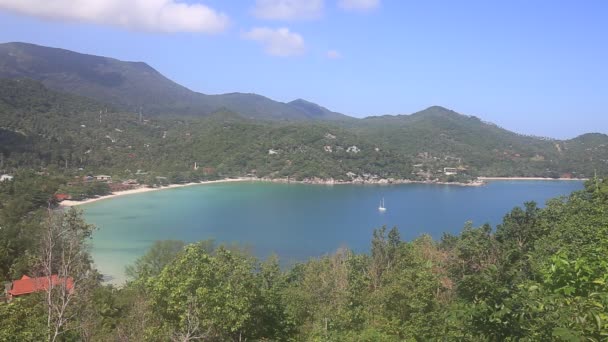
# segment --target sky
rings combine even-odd
[[[21,41],[131,61],[144,61],[171,79],[193,90],[208,94],[236,92],[257,93],[285,103],[300,97],[341,113],[357,117],[390,114],[409,114],[434,105],[440,105],[464,114],[473,115],[519,133],[558,138],[571,138],[587,132],[608,133],[608,1],[524,0],[495,1],[479,0],[443,1],[371,0],[0,0],[0,42]]]

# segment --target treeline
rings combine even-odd
[[[246,120],[231,112],[219,112],[204,118],[150,118],[132,113],[116,112],[90,100],[50,91],[34,81],[24,80],[0,80],[0,171],[24,168],[43,169],[68,175],[81,175],[89,173],[103,173],[126,178],[139,176],[138,171],[165,176],[175,175],[184,178],[183,173],[193,174],[195,163],[199,168],[199,178],[204,175],[239,176],[252,175],[260,177],[303,179],[312,177],[346,179],[348,173],[377,175],[381,177],[406,178],[411,175],[411,164],[408,157],[394,152],[382,145],[374,144],[335,124],[311,123],[286,124]]]
[[[475,176],[529,176],[558,177],[567,172],[575,176],[592,176],[595,170],[603,170],[608,162],[608,136],[597,134],[566,141],[548,141],[521,136],[439,107],[434,107],[410,116],[381,117],[345,122],[267,122],[246,119],[234,113],[223,111],[204,117],[151,117],[118,111],[89,99],[50,91],[39,83],[29,80],[0,80],[0,172],[28,168],[73,176],[102,173],[127,179],[141,175],[138,170],[162,176],[192,174],[195,162],[200,168],[199,174],[224,177],[252,175],[260,177],[301,179],[314,177],[349,180],[348,172],[358,175],[376,175],[383,178],[400,178],[420,180],[434,179],[449,180],[443,173],[443,167],[459,167],[459,176],[454,180],[467,180]]]
[[[179,241],[159,241],[126,272],[131,280],[120,289],[101,284],[86,255],[83,243],[76,245],[83,264],[70,270],[69,276],[81,280],[60,318],[50,308],[54,303],[41,294],[18,298],[9,304],[0,304],[0,340],[173,341],[243,341],[250,340],[303,341],[401,341],[405,340],[490,341],[604,341],[608,333],[608,181],[592,180],[584,188],[567,197],[550,200],[543,209],[530,202],[507,213],[498,227],[467,225],[459,235],[444,235],[438,242],[425,235],[413,241],[402,241],[397,229],[378,228],[374,232],[369,253],[358,254],[345,249],[282,270],[276,257],[261,261],[234,247],[217,246],[208,241],[188,245]],[[7,280],[41,272],[46,236],[68,237],[83,242],[90,236],[91,228],[79,219],[77,212],[37,212],[36,207],[45,205],[46,194],[33,185],[38,179],[32,177],[20,201],[6,204],[2,196],[0,240],[3,244],[2,277]],[[56,255],[64,255],[67,240],[54,245]],[[9,220],[15,206],[23,208],[21,218]],[[65,269],[60,258],[52,261],[54,271]],[[2,186],[2,193],[16,190]],[[55,293],[53,298],[61,299],[61,294]]]

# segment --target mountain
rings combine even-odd
[[[605,170],[608,164],[608,137],[603,134],[591,134],[565,141],[540,138],[518,134],[484,121],[474,116],[467,116],[439,106],[434,106],[410,115],[380,116],[366,118],[354,124],[353,128],[363,137],[375,142],[384,144],[397,151],[412,156],[414,165],[422,165],[423,169],[449,167],[460,167],[475,171],[476,174],[486,176],[531,176],[555,177],[568,173],[580,176],[588,176],[596,170]],[[581,149],[586,142],[586,149]]]
[[[122,126],[112,128],[124,131],[131,127],[137,135],[127,146],[139,146],[155,140],[162,147],[154,152],[166,156],[166,169],[179,169],[189,164],[188,160],[201,160],[201,155],[189,155],[178,162],[171,157],[176,151],[189,149],[189,145],[177,144],[166,146],[166,141],[158,141],[159,131],[187,130],[202,144],[209,144],[213,149],[199,148],[216,157],[208,162],[235,174],[247,172],[248,168],[264,170],[265,174],[300,175],[293,160],[312,161],[315,166],[300,164],[306,175],[336,176],[354,165],[360,172],[396,175],[400,177],[423,179],[443,178],[443,168],[456,168],[460,174],[490,176],[534,176],[555,177],[565,174],[588,176],[598,170],[605,170],[608,164],[607,135],[589,134],[570,140],[556,140],[521,135],[483,121],[475,116],[467,116],[439,106],[434,106],[410,115],[389,115],[355,119],[302,99],[286,103],[278,102],[256,94],[233,93],[220,95],[207,95],[194,92],[168,79],[145,63],[123,61],[23,43],[0,44],[0,136],[3,156],[18,149],[20,158],[29,159],[29,165],[59,162],[61,153],[85,153],[71,147],[67,141],[88,148],[101,140],[106,150],[93,165],[131,165],[124,160],[112,162],[116,146],[107,143],[116,133],[97,127],[94,136],[73,135],[64,129],[81,130],[79,125],[91,126],[102,110],[121,120]],[[228,119],[242,127],[247,127],[258,135],[245,134],[221,136],[222,123]],[[286,144],[282,149],[291,151],[271,160],[261,155],[276,147],[271,138],[277,131]],[[210,137],[235,140],[233,144],[226,143],[224,157],[232,161],[228,164],[222,162],[219,147]],[[341,154],[348,146],[377,150],[378,154]],[[135,114],[142,108],[146,119],[153,120],[156,129],[143,125]],[[324,134],[334,135],[334,130],[342,132],[342,141],[328,141]],[[148,158],[141,166],[153,166],[157,154],[144,153]],[[196,133],[187,127],[198,127],[204,118],[211,119],[203,122],[218,131],[200,127]],[[246,160],[242,163],[227,155],[228,151]],[[404,165],[401,170],[394,169],[391,164]],[[24,160],[16,160],[13,165],[22,165]],[[275,161],[282,158],[288,167]],[[259,162],[263,161],[271,163],[271,168]],[[78,160],[91,160],[92,156]],[[363,167],[363,162],[373,163]]]
[[[191,169],[194,162],[212,168],[225,175],[243,175],[254,172],[257,176],[304,178],[314,177],[347,179],[349,173],[420,180],[446,179],[443,168],[457,168],[460,181],[476,176],[532,176],[555,177],[568,173],[577,176],[591,176],[596,170],[602,174],[608,164],[608,136],[601,134],[587,134],[571,140],[550,140],[520,135],[482,121],[476,117],[463,115],[437,106],[409,115],[385,116],[349,121],[305,121],[283,122],[251,120],[224,109],[202,117],[152,117],[142,121],[136,113],[117,110],[88,98],[50,90],[38,81],[0,79],[0,159],[6,168],[50,166],[62,168],[83,168],[92,172],[119,172],[142,169],[160,172],[184,172]],[[331,117],[325,108],[300,100],[287,104],[306,111],[309,116]]]
[[[195,116],[204,116],[222,109],[237,113],[246,118],[281,121],[332,120],[347,120],[348,116],[332,112],[323,108],[307,102],[305,106],[301,105],[278,102],[257,94],[234,93],[218,95],[207,95],[195,92],[172,81],[144,62],[126,62],[111,58],[82,54],[67,50],[24,43],[0,43],[0,77],[13,79],[24,78],[38,80],[50,89],[92,98],[100,102],[130,111],[138,111],[142,108],[145,115],[160,116],[180,115]]]
[[[314,119],[339,120],[346,120],[348,119],[353,120],[354,118],[349,117],[343,114],[331,111],[328,109],[317,104],[302,99],[298,99],[288,103],[289,106],[296,108],[306,113],[309,118]]]
[[[141,120],[136,113],[115,111],[87,98],[50,90],[37,81],[0,79],[0,154],[2,162],[0,169],[37,168],[58,169],[66,173],[77,172],[81,168],[91,173],[125,174],[131,178],[137,169],[150,171],[163,175],[178,172],[191,172],[195,161],[203,169],[212,169],[225,176],[240,176],[252,173],[261,177],[289,177],[299,179],[315,177],[345,179],[349,172],[359,175],[374,174],[384,177],[405,178],[410,172],[408,157],[371,142],[332,122],[280,122],[251,120],[223,110],[203,117],[187,118],[166,118],[158,117]]]

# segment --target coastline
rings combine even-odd
[[[586,181],[590,178],[559,178],[537,177],[478,177],[478,180],[483,181],[506,181],[515,180],[520,181],[518,180],[527,181]]]
[[[81,201],[65,200],[60,203],[59,206],[65,208],[81,205],[122,196],[164,190],[185,187],[197,185],[201,185],[223,183],[238,182],[249,181],[253,181],[256,179],[248,178],[229,178],[220,180],[196,182],[183,184],[173,184],[166,186],[151,188],[143,186],[134,189],[116,192],[111,194],[94,198],[86,199]]]
[[[129,195],[191,186],[223,183],[240,182],[261,182],[289,184],[326,185],[390,185],[413,184],[430,184],[460,186],[482,186],[486,183],[482,181],[474,181],[469,183],[425,181],[416,181],[404,179],[390,179],[366,180],[344,181],[337,181],[333,179],[319,179],[319,178],[299,180],[292,180],[285,178],[267,178],[245,177],[231,178],[209,181],[195,182],[183,184],[174,184],[153,188],[142,186],[129,190],[114,192],[108,195],[86,199],[81,201],[69,200],[62,201],[59,205],[60,208],[67,208],[91,203],[103,200]]]
[[[412,184],[428,184],[441,185],[464,186],[472,186],[476,187],[486,185],[486,181],[585,181],[589,179],[585,178],[554,178],[532,177],[479,177],[474,181],[468,183],[452,182],[422,181],[418,181],[403,179],[354,180],[348,181],[337,181],[333,179],[322,179],[318,178],[299,180],[292,180],[285,178],[267,178],[245,177],[231,178],[209,181],[195,182],[184,184],[173,184],[166,186],[151,188],[143,186],[134,189],[116,192],[108,195],[87,199],[81,201],[65,200],[59,204],[60,207],[65,208],[82,205],[99,201],[129,195],[178,188],[199,185],[238,182],[262,182],[292,184],[325,185],[389,185]]]
[[[467,183],[459,182],[443,182],[428,180],[430,181],[421,181],[405,179],[395,179],[391,178],[387,179],[382,178],[380,179],[356,179],[348,181],[329,179],[316,178],[300,180],[292,180],[285,178],[254,178],[250,180],[275,183],[294,184],[321,185],[391,185],[414,184],[452,185],[453,186],[481,186],[485,185],[485,182],[481,180],[476,180]]]

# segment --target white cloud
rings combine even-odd
[[[342,55],[336,50],[330,50],[326,52],[326,57],[330,59],[338,59],[342,58]]]
[[[356,10],[363,11],[370,10],[374,9],[380,5],[380,0],[339,0],[338,4],[342,8],[348,10]]]
[[[317,19],[322,15],[324,7],[324,0],[256,0],[256,4],[253,10],[253,15],[260,19],[279,20]]]
[[[303,53],[305,49],[304,40],[300,34],[294,33],[287,28],[272,29],[263,27],[259,28],[255,28],[243,34],[243,38],[258,42],[263,45],[266,53],[275,56],[285,57],[299,55]]]
[[[49,19],[75,21],[122,27],[133,30],[161,32],[190,32],[217,33],[226,29],[230,22],[226,15],[202,4],[192,4],[182,3],[175,0],[0,0],[0,10],[6,10],[25,15]]]

